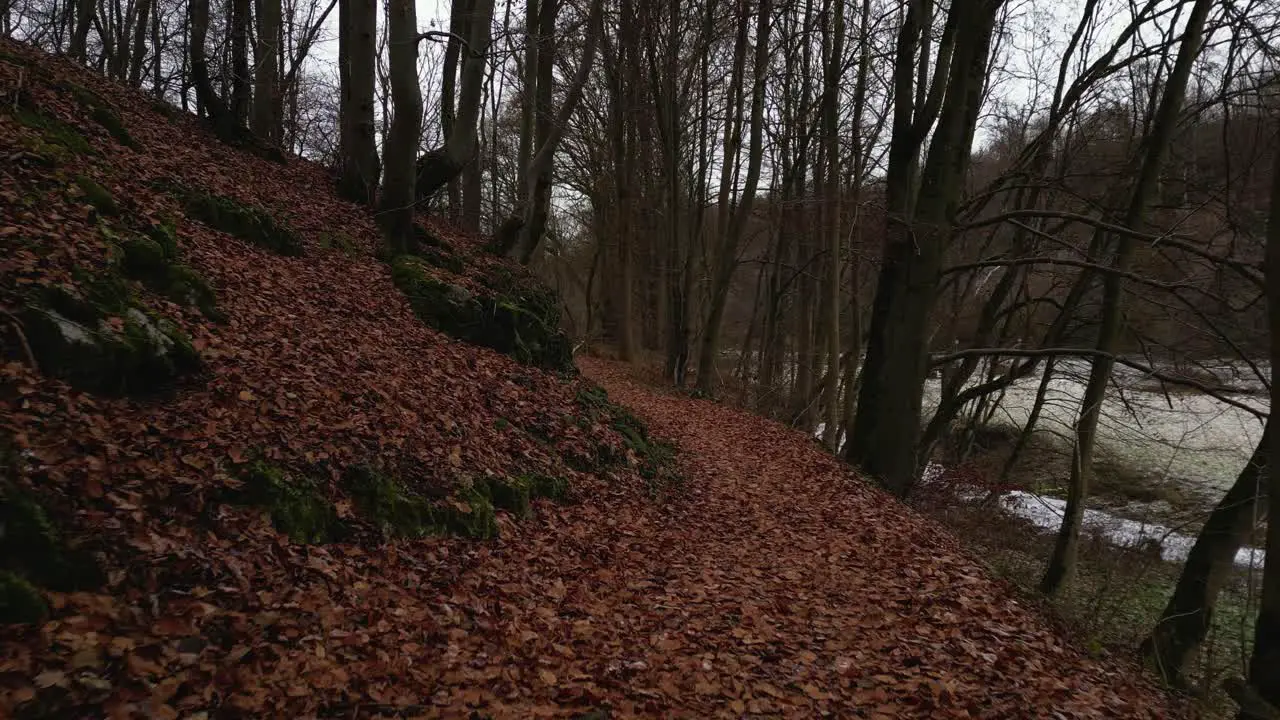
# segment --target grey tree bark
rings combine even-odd
[[[1103,312],[1095,346],[1100,354],[1094,357],[1076,425],[1067,503],[1052,554],[1040,584],[1041,591],[1048,595],[1056,594],[1069,581],[1075,569],[1085,502],[1093,471],[1092,465],[1098,426],[1123,322],[1122,301],[1123,279],[1120,273],[1127,269],[1134,250],[1134,239],[1125,233],[1113,241],[1114,251],[1110,264],[1117,272],[1107,273],[1103,280]],[[1146,146],[1137,178],[1132,189],[1124,220],[1124,226],[1137,229],[1142,223],[1160,172],[1160,164],[1174,131],[1194,62],[1199,55],[1205,21],[1213,4],[1212,0],[1196,0],[1189,16],[1173,69],[1167,81],[1150,131],[1145,140]]]
[[[339,56],[340,85],[339,158],[339,192],[349,200],[369,205],[374,204],[379,181],[380,170],[376,142],[375,109],[375,78],[377,51],[376,42],[377,5],[374,0],[339,0],[340,49]]]
[[[416,10],[414,0],[388,0],[388,48],[391,91],[394,110],[385,148],[385,175],[379,215],[386,241],[393,254],[410,252],[414,249],[413,218],[415,203],[415,166],[422,115],[422,103],[417,71],[419,33],[416,24]]]

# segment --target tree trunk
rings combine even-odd
[[[88,34],[94,19],[94,0],[75,0],[75,14],[76,20],[69,47],[68,54],[77,61],[84,62],[86,58]],[[205,14],[207,19],[207,9]]]
[[[1118,345],[1123,318],[1122,305],[1123,279],[1120,273],[1127,269],[1134,247],[1134,240],[1128,234],[1115,239],[1114,257],[1111,264],[1118,272],[1107,273],[1103,280],[1103,313],[1095,347],[1101,354],[1094,357],[1075,430],[1075,447],[1073,451],[1066,509],[1055,542],[1054,550],[1040,584],[1041,592],[1054,596],[1071,578],[1075,569],[1085,501],[1092,478],[1092,466],[1099,419],[1114,362],[1112,356]],[[1178,120],[1187,83],[1200,49],[1205,20],[1213,4],[1211,0],[1196,0],[1189,17],[1173,70],[1168,79],[1150,132],[1146,139],[1146,150],[1138,176],[1131,193],[1124,225],[1137,229],[1143,221],[1147,204],[1159,176],[1160,164]]]
[[[146,52],[146,40],[148,24],[153,13],[154,0],[139,0],[133,31],[132,47],[128,75],[128,84],[133,87],[140,87],[142,82],[142,73]],[[154,50],[158,65],[160,49],[158,45]]]
[[[1280,708],[1280,472],[1267,472],[1267,502],[1269,519],[1266,536],[1266,557],[1263,574],[1262,592],[1255,629],[1253,653],[1249,665],[1249,682],[1264,701],[1274,708]],[[1272,408],[1280,407],[1280,153],[1275,153],[1273,168],[1266,250],[1266,290],[1269,321],[1271,373],[1270,404]],[[1268,448],[1271,458],[1280,457],[1280,431],[1272,434]]]
[[[345,198],[371,206],[375,201],[380,172],[376,141],[375,108],[375,78],[377,54],[376,38],[377,6],[375,0],[339,0],[340,47],[339,60],[341,91],[339,164],[340,168],[339,191]]]
[[[1157,624],[1142,645],[1142,655],[1167,683],[1180,687],[1185,686],[1185,670],[1210,630],[1219,591],[1234,568],[1235,555],[1261,520],[1259,497],[1265,498],[1263,483],[1271,445],[1272,425],[1268,420],[1262,437],[1250,460],[1238,475],[1234,483],[1209,516],[1186,560],[1177,584]]]
[[[927,365],[928,323],[936,294],[943,248],[950,236],[950,217],[961,195],[985,79],[991,37],[1002,0],[972,0],[952,4],[939,48],[932,88],[917,87],[912,102],[915,37],[931,24],[912,3],[899,36],[894,76],[895,88],[894,130],[890,148],[886,236],[882,267],[873,306],[864,375],[875,380],[861,383],[853,433],[847,446],[847,456],[894,493],[904,497],[913,486],[917,470],[917,440],[920,432],[921,398]],[[938,123],[931,140],[919,188],[912,199],[917,151],[936,114]]]
[[[190,0],[189,8],[190,18],[190,34],[189,51],[192,79],[198,104],[217,127],[225,131],[229,122],[229,115],[222,99],[215,90],[210,79],[205,51],[205,45],[209,20],[209,0]]]
[[[230,109],[237,126],[247,125],[251,96],[251,76],[249,66],[248,41],[251,6],[250,0],[231,0],[231,25],[229,30],[231,43],[231,74]]]
[[[524,219],[514,248],[507,249],[508,254],[526,266],[532,261],[542,239],[550,209],[550,197],[555,153],[565,128],[581,99],[584,87],[593,67],[597,47],[602,31],[602,0],[594,0],[590,7],[582,56],[575,76],[558,113],[552,118],[551,113],[553,90],[554,53],[549,48],[543,47],[540,59],[541,66],[538,79],[537,122],[538,150],[525,172],[527,202],[524,211]],[[543,33],[554,31],[555,17],[544,17]],[[547,0],[546,5],[554,4]]]
[[[462,65],[460,93],[453,127],[443,146],[428,153],[418,162],[416,196],[421,199],[432,196],[460,174],[465,164],[472,160],[477,143],[479,114],[490,40],[490,30],[494,5],[493,0],[474,0],[467,45]]]
[[[443,61],[441,92],[441,120],[442,138],[447,139],[453,131],[454,125],[458,63],[462,46],[461,38],[467,37],[469,28],[468,16],[471,11],[471,0],[459,0],[451,5],[449,36]],[[449,212],[455,220],[459,219],[462,203],[460,186],[456,178],[448,182]]]
[[[278,147],[281,139],[279,68],[279,41],[281,25],[281,0],[257,0],[257,43],[255,53],[254,85],[252,114],[250,126],[252,133],[273,147]]]
[[[422,107],[417,71],[418,35],[414,0],[389,0],[388,17],[389,72],[394,110],[385,150],[385,177],[381,206],[381,222],[386,240],[393,253],[411,252],[414,248],[413,217],[415,202],[415,165],[421,125]]]
[[[760,176],[762,157],[765,87],[769,55],[769,38],[771,26],[772,0],[760,0],[755,37],[755,54],[751,103],[750,137],[748,151],[748,168],[742,195],[727,228],[722,228],[723,234],[711,280],[710,310],[704,327],[698,362],[697,387],[704,392],[710,392],[714,386],[714,371],[718,350],[719,334],[731,281],[737,265],[737,249],[752,210]]]
[[[823,121],[826,140],[826,185],[824,201],[827,263],[826,261],[826,354],[827,378],[824,385],[822,401],[825,411],[823,441],[830,451],[835,452],[840,418],[838,395],[840,374],[837,370],[840,356],[841,252],[840,147],[838,119],[838,97],[843,66],[845,23],[844,25],[844,0],[834,0],[832,24],[832,47],[825,72],[824,113]]]

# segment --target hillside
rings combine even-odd
[[[423,217],[420,258],[380,258],[377,228],[368,210],[337,199],[322,167],[216,141],[196,120],[66,63],[0,40],[0,225],[4,363],[1,370],[0,717],[292,718],[355,717],[1170,717],[1169,699],[1122,661],[1090,658],[963,553],[951,536],[864,483],[800,432],[708,402],[655,392],[607,361],[582,360],[583,371],[613,394],[578,376],[555,325],[556,303],[529,276],[484,254],[481,241]],[[621,400],[681,450],[677,455],[609,396]]]

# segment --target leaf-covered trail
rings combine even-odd
[[[548,631],[561,633],[560,653],[545,670],[544,679],[599,687],[618,712],[672,717],[744,716],[993,717],[1169,717],[1166,699],[1129,668],[1088,659],[1067,644],[960,551],[954,538],[852,477],[846,469],[801,434],[724,406],[653,393],[631,382],[616,365],[589,359],[580,362],[587,374],[649,422],[656,435],[679,439],[686,496],[656,509],[623,507],[609,522],[611,532],[580,545],[560,574],[564,587]]]

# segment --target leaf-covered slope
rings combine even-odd
[[[589,385],[447,337],[420,321],[377,253],[378,234],[369,211],[336,198],[324,169],[292,158],[284,162],[219,143],[194,119],[73,65],[0,39],[0,306],[0,505],[34,509],[11,517],[0,534],[0,614],[44,623],[0,626],[0,716],[38,717],[80,706],[160,718],[204,709],[284,718],[369,698],[395,700],[424,690],[420,665],[446,648],[435,591],[485,549],[443,538],[385,546],[384,537],[447,532],[488,535],[525,512],[531,495],[576,498],[646,492],[644,448],[617,430],[612,408],[600,408]],[[433,275],[478,295],[493,278],[519,274],[484,254],[477,240],[430,225],[436,244],[427,259]],[[82,572],[50,580],[24,552],[34,542],[61,566],[88,557]]]

